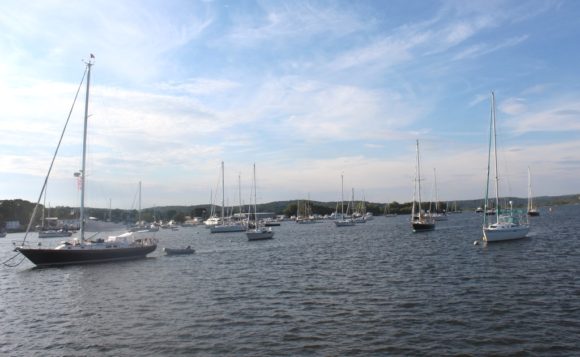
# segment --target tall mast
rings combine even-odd
[[[253,165],[253,171],[254,197],[254,216],[255,228],[258,228],[257,209],[257,204],[256,185],[256,173],[255,162]]]
[[[416,142],[417,164],[417,174],[418,194],[418,202],[419,216],[421,216],[422,209],[421,194],[421,187],[420,180],[421,182],[420,167],[419,146],[419,142],[417,138]]]
[[[241,175],[239,172],[238,177],[238,182],[239,200],[239,208],[240,218],[241,220],[242,212],[242,203],[241,186]]]
[[[499,182],[498,167],[497,148],[496,125],[495,99],[494,93],[492,90],[492,124],[493,132],[494,154],[495,176],[496,205],[496,223],[499,223]]]
[[[225,191],[224,184],[225,186],[224,171],[224,163],[222,160],[221,164],[222,178],[222,200],[221,219],[221,224],[225,224],[225,215],[224,217],[225,211],[224,213],[225,207]]]
[[[139,192],[138,209],[138,226],[141,222],[141,200],[142,188],[142,184],[140,180],[139,183]]]
[[[83,140],[82,163],[82,167],[80,172],[81,184],[81,191],[80,214],[80,241],[83,242],[84,240],[85,226],[85,214],[84,210],[85,204],[85,196],[86,154],[87,129],[88,123],[88,115],[89,93],[91,72],[91,68],[93,64],[90,59],[87,63],[87,80],[86,91],[85,106],[84,119]],[[94,57],[91,53],[91,58],[95,58]]]
[[[300,200],[298,200],[297,203],[297,208],[296,219],[297,221],[300,217],[300,209],[299,211],[300,205],[299,207]]]
[[[213,217],[214,213],[213,196],[213,190],[210,186],[210,217]],[[217,192],[216,193],[217,195]]]
[[[354,188],[351,188],[352,191],[351,196],[351,205],[350,203],[351,209],[351,216],[355,217],[354,216],[354,209],[355,211],[354,202]]]
[[[532,203],[532,199],[531,182],[531,175],[530,168],[528,165],[528,213],[531,209],[532,210],[533,205]]]
[[[344,199],[343,194],[343,174],[341,174],[341,219],[344,219],[344,212],[343,203]]]
[[[434,179],[435,197],[435,212],[438,213],[439,211],[438,191],[437,185],[437,181],[436,168],[433,168],[434,174]]]

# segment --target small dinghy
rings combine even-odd
[[[192,254],[196,251],[189,246],[185,247],[187,248],[165,248],[163,249],[166,255],[185,255]]]

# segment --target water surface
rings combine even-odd
[[[28,261],[15,268],[0,267],[0,354],[8,356],[176,356],[197,355],[208,356],[451,355],[576,355],[580,353],[580,243],[578,238],[580,206],[565,206],[532,218],[531,236],[523,240],[485,245],[481,243],[481,215],[470,213],[450,215],[448,221],[438,223],[436,232],[412,233],[407,215],[392,218],[378,217],[362,226],[336,228],[331,222],[309,225],[286,222],[275,228],[275,240],[248,242],[243,233],[213,234],[201,227],[162,230],[155,236],[160,240],[159,249],[144,260],[116,263],[34,270]],[[183,247],[189,244],[197,251],[191,256],[164,256],[161,247]],[[12,241],[22,235],[11,234],[0,240],[0,257],[3,261],[12,254]]]

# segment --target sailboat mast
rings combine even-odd
[[[352,214],[354,218],[354,208],[355,210],[354,203],[354,188],[350,188],[352,189],[351,198],[351,205],[350,203],[351,209],[351,216]],[[347,210],[348,212],[348,209]]]
[[[88,125],[88,115],[89,93],[91,73],[91,68],[93,64],[90,60],[87,63],[87,82],[86,89],[85,106],[84,119],[83,140],[82,163],[80,174],[81,180],[81,191],[80,214],[80,242],[84,241],[85,225],[85,214],[84,210],[85,204],[85,196],[86,154],[87,129]]]
[[[225,186],[224,171],[224,163],[222,160],[221,164],[222,178],[222,200],[221,219],[221,224],[225,224],[225,215],[224,217],[225,211],[225,191],[224,184]]]
[[[498,167],[497,148],[496,125],[495,97],[493,90],[492,92],[492,122],[493,132],[494,154],[495,176],[496,205],[496,223],[499,223],[499,184]]]
[[[141,201],[142,187],[142,183],[143,182],[139,181],[139,193],[138,210],[138,224],[142,223],[141,222]]]
[[[344,210],[343,203],[344,199],[343,184],[343,174],[341,174],[341,219],[344,219]]]
[[[533,206],[532,201],[531,181],[531,175],[530,168],[528,165],[528,212],[531,211]]]
[[[421,216],[422,209],[421,194],[421,186],[420,182],[421,180],[420,167],[419,146],[419,141],[417,140],[416,139],[417,166],[417,174],[418,194],[418,202],[419,216]]]
[[[242,203],[241,186],[241,175],[239,172],[238,177],[238,183],[239,201],[239,209],[240,217],[241,219],[242,211]]]
[[[438,194],[437,181],[436,168],[433,168],[434,174],[434,179],[435,197],[435,212],[438,213],[439,211],[439,205]]]
[[[256,173],[255,162],[253,165],[253,171],[254,197],[254,216],[255,228],[258,228],[257,210],[257,206],[256,184]]]

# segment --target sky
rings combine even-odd
[[[308,198],[317,201],[340,201],[342,181],[345,197],[377,202],[412,201],[416,168],[416,139],[420,144],[422,197],[447,201],[482,198],[485,192],[492,90],[495,94],[501,195],[527,197],[529,166],[533,196],[579,194],[580,160],[580,2],[572,0],[486,1],[212,1],[176,0],[32,1],[2,0],[0,8],[0,200],[18,198],[53,206],[78,206],[80,195],[74,173],[80,169],[85,90],[81,89],[49,179],[45,197],[39,194],[90,54],[95,56],[91,77],[87,148],[86,203],[92,207],[138,208],[138,185],[142,182],[141,207],[204,204],[221,200],[221,165],[224,161],[225,204],[238,204],[240,192],[245,205],[251,198],[252,164],[256,164],[257,203]]]

